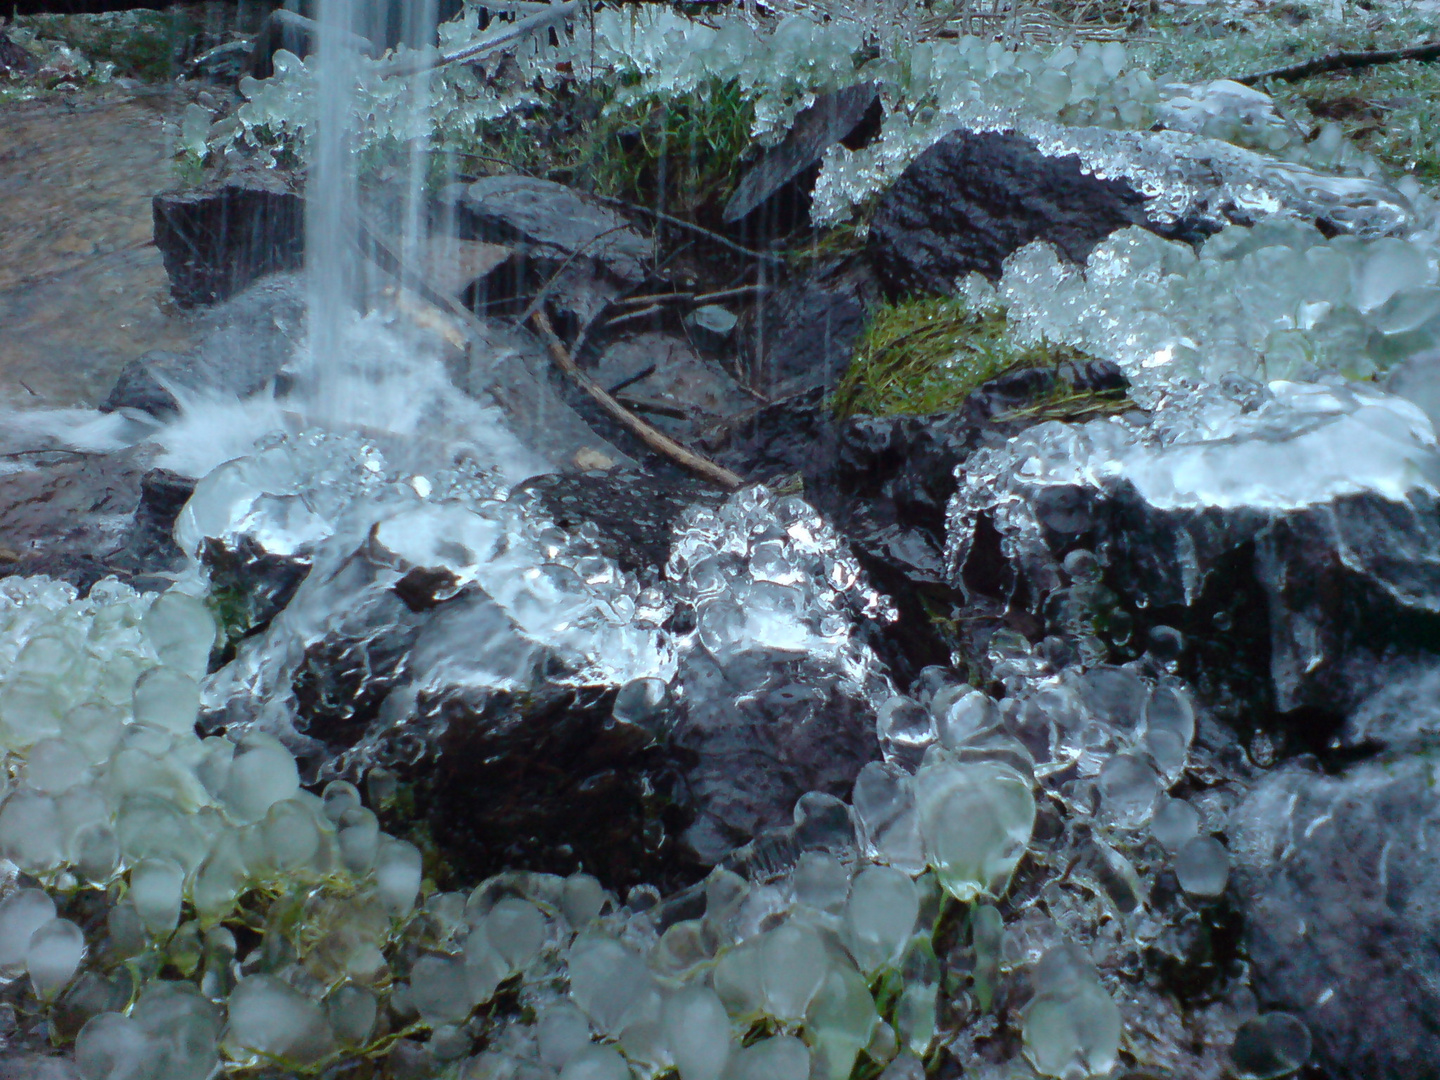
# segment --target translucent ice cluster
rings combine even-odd
[[[698,643],[718,657],[751,648],[807,653],[848,665],[855,681],[866,682],[875,663],[873,654],[851,641],[857,619],[893,620],[893,606],[866,584],[857,561],[834,531],[813,508],[797,497],[779,497],[761,486],[741,491],[717,507],[693,507],[676,526],[666,573],[675,599],[695,608]]]
[[[177,538],[196,559],[211,545],[302,559],[311,566],[305,581],[266,632],[243,643],[236,658],[205,684],[206,705],[236,730],[266,729],[304,746],[295,728],[294,682],[309,650],[331,640],[358,643],[394,636],[405,643],[401,665],[389,673],[374,669],[369,693],[396,691],[397,723],[416,692],[459,686],[475,691],[527,692],[543,680],[577,685],[620,684],[643,678],[668,679],[674,672],[674,653],[660,625],[670,609],[655,589],[643,589],[586,541],[556,529],[531,498],[509,498],[486,472],[460,467],[413,475],[393,468],[378,448],[348,437],[324,436],[282,440],[256,455],[230,462],[201,482],[177,525]],[[419,627],[399,598],[413,582],[429,605],[467,594],[457,607]]]
[[[1097,245],[1082,269],[1062,261],[1050,246],[1034,242],[1009,257],[997,292],[1021,338],[1065,341],[1121,364],[1144,403],[1154,404],[1154,394],[1176,380],[1198,379],[1215,384],[1234,374],[1256,381],[1311,379],[1328,371],[1362,379],[1440,343],[1440,293],[1434,247],[1390,236],[1369,241],[1343,235],[1328,240],[1308,224],[1276,221],[1249,228],[1231,227],[1208,239],[1198,256],[1187,246],[1132,228],[1118,231]]]

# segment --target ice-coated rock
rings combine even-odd
[[[1244,405],[1244,397],[1206,390],[1187,405],[1160,411],[1149,424],[1120,418],[1081,425],[1044,424],[1031,429],[1002,450],[974,454],[950,510],[950,552],[957,582],[975,590],[980,579],[964,572],[970,560],[990,557],[975,547],[976,529],[994,527],[1031,594],[1052,595],[1064,585],[1059,553],[1074,544],[1107,551],[1108,576],[1130,608],[1185,635],[1187,670],[1198,672],[1213,701],[1228,685],[1235,695],[1267,694],[1266,704],[1283,714],[1304,706],[1342,715],[1374,688],[1378,659],[1426,655],[1440,604],[1433,553],[1437,548],[1434,502],[1440,460],[1429,424],[1408,403],[1357,385],[1274,383]],[[1190,724],[1181,712],[1165,723],[1172,735],[1159,738],[1157,761],[1170,773]],[[1244,640],[1218,640],[1213,619],[1229,621]],[[1236,574],[1253,584],[1235,590]]]

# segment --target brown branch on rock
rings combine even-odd
[[[747,483],[742,477],[695,453],[634,415],[576,365],[570,353],[556,334],[544,309],[535,312],[531,320],[544,339],[555,363],[574,383],[591,396],[604,411],[642,441],[646,446],[668,458],[710,483],[729,491],[737,490]]]
[[[1402,49],[1359,52],[1339,52],[1294,65],[1262,71],[1235,79],[1240,84],[1254,86],[1270,80],[1294,82],[1314,75],[1337,71],[1357,69],[1408,60],[1427,62],[1440,60],[1440,41]]]
[[[691,222],[642,205],[612,196],[592,194],[589,197],[613,206],[631,209],[645,214],[655,219],[705,238],[733,252],[750,258],[782,265],[786,262],[783,257],[775,254],[753,250],[732,241],[722,235]]]

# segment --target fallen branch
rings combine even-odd
[[[576,365],[569,352],[556,334],[544,309],[535,312],[532,321],[543,337],[555,363],[573,382],[591,396],[604,411],[642,441],[645,445],[713,484],[726,490],[733,491],[743,487],[746,482],[740,476],[695,453],[634,415]]]
[[[1406,60],[1427,61],[1440,60],[1440,41],[1402,49],[1361,52],[1343,52],[1332,54],[1299,64],[1262,71],[1233,80],[1243,85],[1252,86],[1271,80],[1294,82],[1314,75],[1343,70],[1352,70]]]
[[[635,210],[646,214],[655,219],[704,237],[731,251],[755,259],[784,265],[785,261],[781,256],[765,252],[761,252],[746,248],[713,231],[698,225],[639,204],[611,196],[593,194],[588,197],[611,205]]]
[[[419,58],[394,61],[381,69],[381,74],[387,76],[408,76],[422,73],[459,62],[478,59],[505,48],[533,33],[545,29],[570,17],[581,7],[579,0],[567,0],[567,2],[549,5],[546,9],[488,34],[459,49],[446,53],[425,55]]]

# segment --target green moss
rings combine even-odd
[[[93,62],[114,64],[116,74],[152,82],[165,81],[173,75],[176,49],[196,28],[191,17],[183,13],[138,10],[90,15],[37,15],[18,19],[16,23],[34,31],[37,37],[61,42],[79,51]]]
[[[1068,360],[1085,360],[1084,354],[1070,347],[1046,343],[1020,344],[1012,338],[1003,309],[980,311],[958,298],[924,298],[879,306],[870,319],[850,367],[832,396],[832,408],[839,419],[854,415],[924,415],[955,410],[983,383],[1011,371],[1051,367]],[[1005,417],[1019,419],[1079,418],[1124,407],[1123,398],[1074,390],[1061,380],[1054,391]]]

